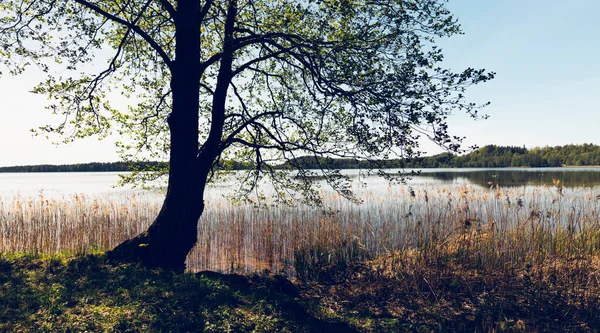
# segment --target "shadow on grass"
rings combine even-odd
[[[304,299],[313,299],[317,307],[328,309],[361,331],[368,332],[600,332],[600,287],[598,283],[588,283],[583,281],[597,281],[597,269],[579,271],[573,267],[564,272],[569,276],[553,279],[548,277],[548,272],[536,272],[527,267],[511,273],[489,271],[485,272],[466,269],[447,263],[432,267],[411,268],[402,266],[392,273],[379,271],[372,265],[361,263],[340,265],[318,272],[319,279],[308,283],[301,293]]]
[[[0,332],[319,332],[598,332],[600,327],[600,272],[595,265],[572,262],[560,269],[544,268],[538,271],[527,266],[512,273],[491,270],[483,271],[447,263],[430,266],[400,266],[393,270],[380,270],[373,262],[331,266],[315,271],[314,280],[295,284],[280,276],[243,276],[204,272],[196,274],[180,274],[151,270],[128,264],[110,266],[102,256],[89,256],[72,259],[44,259],[20,256],[9,259],[0,257]]]
[[[298,299],[295,287],[282,277],[245,277],[224,275],[210,272],[178,275],[168,272],[154,271],[131,265],[109,265],[101,256],[87,256],[69,260],[22,257],[10,259],[0,259],[0,331],[85,331],[128,332],[152,331],[163,332],[325,332],[356,332],[353,328],[344,323],[317,318],[309,313]]]

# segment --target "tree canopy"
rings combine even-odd
[[[219,158],[255,162],[258,171],[268,171],[267,162],[288,160],[303,155],[364,158],[411,157],[418,152],[419,138],[425,134],[454,152],[459,148],[460,138],[451,136],[445,123],[446,117],[459,108],[477,117],[477,106],[464,101],[464,90],[468,85],[490,79],[493,75],[469,68],[457,74],[441,67],[442,51],[433,44],[436,37],[446,37],[460,32],[458,23],[443,6],[444,1],[403,1],[206,1],[198,15],[200,59],[199,146],[208,139],[213,118],[212,109],[221,60],[229,51],[232,63],[220,138]],[[41,127],[41,132],[64,133],[66,140],[93,135],[117,134],[124,137],[119,146],[123,158],[133,161],[140,157],[155,159],[168,159],[169,142],[167,118],[171,111],[171,70],[175,61],[176,4],[165,1],[4,1],[0,7],[7,15],[2,20],[3,60],[15,74],[29,65],[36,65],[49,72],[49,77],[33,91],[50,96],[52,111],[64,116],[65,121],[57,125]],[[126,109],[116,109],[110,103],[114,92],[122,93],[134,103]],[[51,62],[61,64],[69,75],[56,75]],[[227,6],[235,6],[235,14]],[[228,12],[231,27],[227,27]]]
[[[14,75],[34,64],[48,73],[48,78],[33,90],[50,98],[49,110],[63,116],[64,121],[56,125],[42,127],[39,133],[59,133],[67,140],[94,135],[105,136],[115,134],[124,137],[118,147],[125,160],[169,159],[169,188],[163,209],[154,225],[138,240],[146,252],[165,262],[169,256],[181,256],[185,250],[166,250],[166,244],[175,238],[202,213],[203,192],[220,160],[251,162],[256,166],[240,184],[241,190],[253,189],[260,177],[267,176],[285,190],[300,190],[313,200],[319,200],[310,189],[310,177],[280,179],[271,162],[293,161],[299,156],[354,158],[365,160],[419,156],[419,139],[424,136],[452,151],[459,151],[462,138],[449,134],[446,118],[456,111],[463,111],[477,119],[479,106],[465,100],[465,88],[490,79],[495,75],[480,69],[469,68],[456,72],[442,66],[443,54],[435,41],[460,33],[460,26],[445,6],[446,1],[424,0],[177,0],[8,0],[0,3],[3,16],[0,22],[0,58]],[[343,177],[334,170],[324,170],[328,182],[343,194],[352,195],[340,181]],[[119,92],[130,100],[129,108],[117,108],[111,102]],[[190,237],[184,243],[196,243]]]

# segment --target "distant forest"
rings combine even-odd
[[[582,145],[572,145],[527,149],[523,147],[490,145],[483,147],[464,155],[446,153],[407,160],[398,159],[375,161],[360,161],[352,159],[344,159],[301,157],[291,162],[287,162],[278,166],[279,169],[288,169],[295,165],[299,165],[305,168],[312,168],[327,167],[341,169],[366,168],[372,167],[377,168],[467,168],[518,167],[550,167],[573,166],[600,166],[600,146],[591,144]],[[112,162],[110,163],[90,163],[63,165],[39,165],[0,167],[0,172],[118,172],[152,168],[163,166],[165,162],[147,162],[130,164],[125,162]],[[253,167],[250,165],[234,162],[228,163],[234,170]]]
[[[444,153],[434,156],[419,158],[406,164],[410,167],[428,168],[453,167],[459,168],[484,167],[490,168],[495,167],[550,167],[573,166],[600,166],[600,146],[591,144],[584,144],[582,145],[570,145],[540,148],[538,147],[529,150],[523,147],[513,147],[489,145],[481,148],[465,155],[458,156],[448,153]]]
[[[0,167],[0,172],[77,172],[115,172],[132,171],[138,169],[146,169],[159,166],[165,162],[149,162],[135,163],[133,164],[125,162],[108,162],[104,163],[96,162],[91,163],[72,164],[64,165],[36,165],[18,166]]]
[[[458,155],[450,153],[442,153],[437,155],[421,157],[410,160],[401,160],[397,159],[376,161],[359,161],[352,159],[341,159],[304,157],[296,159],[293,163],[287,162],[283,166],[290,169],[292,165],[300,165],[305,168],[316,168],[320,166],[341,169],[364,168],[372,167],[377,168],[488,168],[511,167],[550,167],[573,166],[600,166],[600,146],[589,144],[573,145],[527,149],[523,147],[490,145],[483,147],[464,155]]]
[[[536,148],[529,150],[523,147],[513,147],[489,145],[464,155],[459,156],[448,153],[444,153],[432,156],[419,158],[413,161],[406,163],[407,167],[430,168],[438,168],[445,167],[452,168],[485,167],[489,168],[496,167],[550,167],[573,166],[600,166],[600,146],[592,144],[583,144],[581,145],[569,145],[552,147]]]

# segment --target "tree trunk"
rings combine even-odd
[[[176,20],[176,58],[171,67],[172,78],[171,83],[173,102],[173,110],[168,119],[171,137],[169,183],[166,197],[159,215],[147,231],[132,239],[120,244],[108,256],[120,260],[138,261],[149,267],[157,267],[182,272],[185,268],[185,259],[197,241],[198,220],[204,209],[203,195],[208,177],[214,162],[220,153],[225,117],[225,108],[227,93],[232,77],[234,23],[237,15],[237,5],[235,0],[229,1],[224,28],[223,52],[220,59],[216,85],[213,94],[210,132],[202,147],[198,149],[199,105],[200,78],[202,74],[202,67],[200,61],[200,0],[178,0]]]
[[[148,230],[134,238],[124,242],[108,253],[109,257],[116,260],[139,262],[148,267],[155,268],[159,267],[181,273],[185,270],[185,259],[197,241],[197,235],[198,221],[204,209],[203,195],[208,169],[195,172],[189,177],[183,177],[179,175],[175,177],[170,177],[167,193],[162,207],[157,217]]]
[[[170,154],[170,167],[167,194],[159,214],[148,230],[136,237],[121,244],[109,253],[109,257],[119,260],[138,261],[149,267],[159,267],[180,272],[184,271],[186,257],[197,241],[197,233],[198,221],[204,209],[203,195],[206,183],[213,161],[216,157],[214,147],[207,152],[198,154],[199,96],[201,68],[200,63],[200,0],[178,0],[176,23],[176,41],[175,60],[171,65],[171,86],[173,102],[172,111],[168,118],[171,139]]]

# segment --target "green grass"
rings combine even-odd
[[[31,256],[16,256],[0,259],[0,332],[201,332],[297,332],[324,331],[333,324],[323,321],[307,313],[298,301],[284,292],[291,292],[277,286],[277,279],[257,276],[244,278],[213,273],[176,275],[169,272],[153,271],[127,264],[111,265],[97,254],[69,259],[55,257],[43,259]]]
[[[581,263],[565,262],[562,270],[535,271],[529,266],[514,268],[514,275],[483,273],[471,267],[457,267],[451,258],[442,263],[414,264],[405,261],[401,268],[390,271],[391,262],[400,259],[393,255],[369,262],[323,267],[314,281],[293,284],[281,276],[241,275],[225,275],[213,272],[176,274],[148,269],[128,264],[110,264],[100,254],[68,258],[13,255],[0,257],[0,332],[335,332],[544,332],[549,331],[598,332],[600,325],[600,288],[596,282],[575,288],[559,275],[579,267],[576,276],[589,275],[597,277],[600,271],[596,265],[582,267]]]

